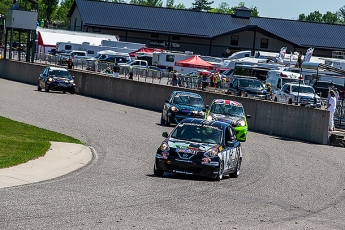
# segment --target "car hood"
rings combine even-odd
[[[306,93],[291,92],[291,95],[303,97],[310,97],[314,98],[314,94]],[[315,96],[316,98],[320,98],[316,93]]]
[[[228,115],[218,114],[210,113],[210,114],[213,118],[215,120],[224,122],[228,122],[233,126],[237,126],[241,121],[245,121],[246,120],[242,117],[232,116]]]
[[[244,87],[240,87],[240,90],[243,91],[250,93],[257,94],[266,94],[267,92],[267,91],[263,89],[264,90],[256,89],[258,88]]]
[[[182,140],[171,138],[169,138],[168,143],[169,148],[172,149],[172,148],[175,149],[176,152],[180,152],[193,153],[204,152],[215,146],[219,146],[216,144],[202,143],[194,142],[186,140]]]
[[[201,112],[203,108],[204,107],[196,106],[184,105],[178,104],[174,104],[172,105],[176,107],[180,110],[196,111]]]

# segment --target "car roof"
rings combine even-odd
[[[198,124],[208,126],[212,126],[221,129],[223,129],[228,126],[231,126],[231,124],[229,123],[219,121],[209,120],[202,119],[198,118],[186,118],[179,123],[184,124],[188,123],[193,124]]]
[[[214,98],[213,103],[222,104],[226,104],[230,105],[231,104],[239,107],[243,107],[243,105],[239,102],[231,100],[225,99],[215,99]]]
[[[49,66],[48,68],[52,70],[54,70],[67,71],[68,73],[68,70],[64,68],[57,67]]]

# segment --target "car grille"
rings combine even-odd
[[[204,168],[192,167],[187,167],[179,166],[171,164],[166,164],[167,169],[171,170],[184,171],[193,173],[197,174],[201,172],[203,169]]]
[[[301,103],[314,103],[314,98],[308,97],[301,97],[300,102]]]

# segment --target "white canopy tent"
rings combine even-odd
[[[100,34],[83,32],[71,31],[51,29],[37,27],[37,38],[38,42],[37,47],[38,52],[47,54],[51,49],[56,47],[56,42],[67,42],[83,44],[83,43],[87,43],[91,45],[101,45],[103,39],[104,40],[115,41],[119,41],[118,36],[114,35]]]

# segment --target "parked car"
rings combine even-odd
[[[317,95],[318,95],[323,98],[327,98],[328,96],[329,88],[327,88],[331,85],[336,88],[338,92],[341,92],[345,90],[345,87],[342,85],[332,83],[334,82],[326,81],[319,81],[313,80],[310,84],[314,89]]]
[[[240,142],[236,138],[235,132],[231,124],[218,121],[209,121],[202,119],[187,118],[179,123],[169,135],[166,131],[162,135],[165,139],[157,150],[155,158],[154,169],[154,175],[159,176],[163,176],[165,172],[177,173],[181,174],[205,176],[220,180],[227,174],[235,178],[239,176],[242,159],[242,151]]]
[[[178,124],[182,120],[189,117],[196,118],[204,118],[204,112],[205,106],[202,98],[199,94],[195,93],[180,91],[174,91],[165,102],[162,112],[160,124],[168,126],[172,123]]]
[[[302,106],[305,106],[313,104],[321,106],[320,105],[321,101],[319,96],[317,95],[312,87],[308,85],[305,85],[293,83],[287,83],[283,86],[282,90],[278,91],[275,96],[275,101],[281,102],[289,104],[298,104]]]
[[[43,72],[39,75],[37,88],[39,92],[43,89],[47,92],[51,91],[49,90],[56,91],[61,91],[64,93],[69,92],[72,94],[76,93],[75,92],[75,86],[74,79],[71,75],[69,71],[67,69],[49,66],[43,70]]]
[[[248,130],[248,125],[247,120],[252,116],[246,115],[243,106],[240,102],[230,100],[218,99],[214,99],[209,107],[206,105],[207,110],[205,114],[205,119],[226,122],[230,123],[234,128],[238,141],[246,141]]]
[[[270,96],[268,92],[267,92],[263,83],[255,78],[249,77],[236,77],[233,81],[233,82],[229,84],[229,87],[227,93],[230,94],[243,97],[253,97],[261,99],[268,99]]]

